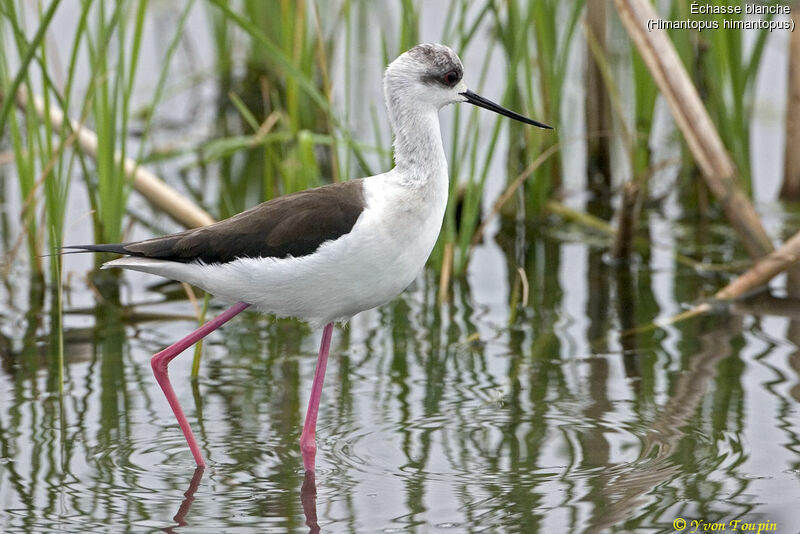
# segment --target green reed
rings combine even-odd
[[[48,242],[50,252],[57,252],[62,240],[67,196],[70,185],[70,170],[64,157],[67,138],[52,119],[52,108],[62,102],[58,95],[52,95],[47,89],[38,96],[33,90],[37,81],[46,88],[53,87],[46,65],[49,52],[47,41],[43,38],[59,4],[54,1],[44,13],[39,13],[38,27],[32,41],[27,41],[25,34],[24,5],[9,2],[4,5],[3,16],[0,20],[0,39],[7,29],[13,34],[13,45],[0,61],[0,81],[4,97],[2,117],[8,122],[0,121],[0,131],[10,138],[15,158],[15,168],[20,189],[20,202],[23,226],[19,240],[24,237],[27,244],[33,287],[42,285],[44,274],[42,255]],[[50,351],[53,357],[49,359],[50,368],[56,371],[49,376],[56,378],[57,385],[52,390],[63,391],[64,348],[61,321],[61,271],[60,258],[56,255],[50,258],[51,297],[50,314]],[[21,60],[13,80],[9,84],[10,54],[14,52]],[[6,261],[13,261],[17,250],[16,246],[9,251]],[[32,307],[43,305],[44,292],[40,292],[43,301],[29,303]],[[14,101],[22,113],[13,110]],[[82,27],[79,23],[77,30],[79,35]]]
[[[515,44],[509,48],[509,57],[515,61],[522,61],[524,76],[519,93],[528,109],[535,109],[536,95],[541,99],[542,118],[557,129],[554,135],[528,128],[524,130],[524,143],[512,148],[513,152],[509,162],[509,176],[516,176],[539,154],[558,142],[558,130],[562,99],[567,81],[567,63],[583,10],[584,1],[576,0],[566,3],[555,0],[530,3],[527,12],[518,13],[534,28],[535,55],[531,55],[529,41],[516,35],[526,30],[516,28],[509,23],[509,36],[503,41]],[[554,158],[545,163],[540,174],[527,181],[526,198],[528,212],[536,215],[540,214],[546,201],[551,198],[555,189],[561,186],[561,153],[557,152]],[[539,88],[533,87],[534,65],[538,66]],[[509,13],[509,21],[517,19]],[[518,158],[515,162],[513,156],[516,152]]]
[[[331,112],[329,96],[328,65],[332,44],[324,39],[318,30],[314,6],[303,2],[271,2],[247,1],[236,7],[221,1],[212,0],[211,17],[220,70],[226,72],[228,102],[238,111],[239,125],[223,120],[223,134],[227,144],[226,156],[245,148],[243,156],[246,160],[239,175],[223,172],[227,199],[222,206],[223,216],[238,211],[252,203],[253,176],[260,176],[260,188],[254,194],[260,200],[320,185],[326,181],[340,179],[333,138],[337,126]],[[229,69],[230,38],[237,33],[242,33],[249,39],[245,75],[235,80]]]
[[[23,109],[24,125],[20,125],[18,116],[12,113],[7,129],[15,149],[16,163],[23,199],[29,206],[25,211],[29,248],[33,256],[38,256],[42,249],[40,233],[52,238],[51,251],[60,248],[66,204],[73,174],[79,170],[83,175],[94,217],[95,238],[99,242],[118,241],[122,236],[122,222],[125,216],[130,185],[126,177],[123,162],[128,150],[132,102],[146,17],[148,1],[99,3],[86,2],[82,4],[63,75],[63,82],[54,84],[52,71],[60,59],[58,50],[48,50],[45,40],[40,39],[30,62],[24,63],[19,85],[27,103]],[[9,2],[1,25],[13,31],[18,56],[27,58],[27,50],[34,45],[24,41],[21,11]],[[175,37],[164,56],[159,81],[150,103],[151,110],[160,102],[170,61],[192,3],[188,2],[177,27]],[[97,134],[97,147],[78,147],[77,135],[69,121],[55,118],[56,109],[63,110],[67,117],[73,117]],[[89,81],[82,96],[76,99],[76,81],[77,75],[82,56],[84,60],[88,57]],[[43,200],[44,207],[43,220],[47,231],[37,232],[34,208]],[[151,129],[151,113],[139,138],[141,155]],[[11,91],[16,84],[3,82],[3,93]],[[91,153],[94,163],[86,157],[86,149]],[[43,15],[41,25],[52,20]],[[4,99],[4,106],[14,99]]]
[[[505,57],[507,74],[505,92],[502,102],[507,106],[533,116],[558,128],[562,88],[566,78],[568,54],[576,31],[583,5],[583,1],[563,2],[543,0],[538,2],[509,1],[502,4],[492,2],[490,11],[497,41]],[[557,142],[558,130],[546,133],[511,121],[508,126],[510,143],[507,169],[509,182],[521,173],[536,156]],[[546,201],[560,184],[560,165],[556,156],[545,164],[524,184],[526,212],[536,216],[540,213]]]
[[[0,130],[10,138],[16,167],[21,199],[23,230],[27,242],[30,264],[34,274],[41,278],[42,272],[42,265],[39,258],[42,248],[38,232],[37,211],[37,198],[34,193],[37,188],[37,166],[35,128],[25,128],[25,122],[36,120],[34,111],[27,109],[25,115],[25,121],[21,121],[17,114],[12,111],[18,98],[17,93],[26,93],[26,74],[28,67],[35,58],[39,46],[42,42],[47,28],[55,12],[56,5],[52,5],[43,18],[32,40],[29,43],[24,35],[19,7],[11,2],[4,4],[2,13],[4,22],[0,27],[1,35],[4,42],[11,42],[16,47],[20,64],[12,76],[8,54],[0,54],[0,79],[2,86],[0,93],[3,97],[0,115]],[[18,242],[11,251],[12,253],[22,244]]]
[[[736,164],[748,192],[752,194],[750,148],[750,127],[754,101],[754,85],[766,42],[771,34],[767,31],[755,31],[751,45],[746,47],[744,31],[720,29],[693,33],[695,55],[692,59],[694,68],[694,80],[725,145]],[[708,20],[716,20],[722,29],[723,15],[709,15]],[[745,14],[724,16],[729,19],[745,20]],[[721,0],[714,0],[713,4],[728,5]],[[689,58],[684,57],[688,68],[690,68]],[[686,4],[679,8],[686,10]]]
[[[452,2],[446,19],[452,22],[442,36],[464,56],[477,53],[481,60],[481,71],[470,75],[470,82],[480,90],[486,80],[488,68],[496,48],[504,57],[506,74],[502,84],[493,84],[493,89],[502,91],[501,104],[554,125],[558,124],[560,101],[560,87],[565,81],[567,56],[583,5],[580,1],[563,4],[569,23],[565,26],[559,22],[564,15],[555,1],[530,3],[513,0],[506,2],[484,2],[477,11],[474,5],[466,2]],[[451,193],[441,239],[432,259],[437,266],[441,265],[444,247],[451,246],[453,251],[452,272],[457,275],[465,273],[475,230],[480,222],[484,189],[502,129],[508,128],[509,147],[507,165],[507,179],[510,184],[541,153],[558,142],[557,133],[545,132],[499,117],[493,117],[493,128],[483,131],[478,125],[480,110],[469,110],[466,124],[462,122],[462,111],[457,108],[452,135],[454,142],[450,153]],[[560,166],[556,156],[541,166],[524,185],[526,202],[524,208],[532,214],[538,214],[560,182]],[[494,37],[488,46],[476,47],[470,45],[488,29]]]
[[[481,219],[483,191],[495,153],[495,148],[498,141],[501,128],[505,122],[503,117],[497,116],[491,118],[493,125],[491,130],[484,131],[479,126],[479,120],[486,115],[479,109],[464,109],[469,116],[465,124],[461,124],[462,108],[458,107],[456,111],[452,135],[454,140],[451,151],[451,184],[449,200],[442,232],[442,240],[453,245],[453,272],[458,275],[465,273],[469,257],[470,244],[475,230]],[[487,50],[483,58],[480,72],[474,78],[479,89],[484,86],[491,57],[491,50]]]
[[[61,293],[62,283],[60,249],[62,245],[67,204],[75,172],[82,174],[93,212],[95,236],[98,241],[118,241],[122,236],[122,222],[126,214],[127,198],[130,187],[123,170],[131,113],[131,106],[148,2],[83,3],[65,57],[44,38],[59,5],[58,0],[51,3],[31,21],[25,21],[26,2],[4,2],[0,20],[0,36],[9,46],[0,57],[0,91],[5,119],[0,130],[12,147],[19,189],[23,231],[8,251],[7,261],[11,262],[23,242],[27,247],[34,285],[44,278],[43,258],[47,256],[51,293],[50,308],[52,365],[58,368],[58,389],[63,388],[64,354]],[[69,116],[97,132],[97,147],[81,146]],[[174,45],[165,55],[161,76],[162,83],[167,72]],[[86,90],[82,95],[85,67],[81,62],[88,60],[89,74]],[[153,96],[152,105],[158,104],[163,86],[161,82]],[[140,139],[145,144],[150,125],[149,120]],[[26,37],[29,25],[36,29],[30,42]],[[179,38],[189,2],[174,39]]]
[[[141,1],[138,5],[132,30],[132,39],[128,43],[127,9],[131,4],[127,2],[114,2],[112,12],[108,15],[105,3],[100,2],[94,18],[94,33],[87,33],[86,43],[91,64],[96,68],[87,94],[95,131],[97,135],[96,180],[90,188],[93,208],[97,211],[95,237],[98,242],[118,242],[122,236],[122,222],[130,188],[125,176],[123,159],[127,156],[126,135],[130,114],[130,103],[139,56],[146,3]],[[112,55],[116,47],[116,57]]]
[[[400,17],[380,18],[375,4],[272,1],[206,2],[217,59],[215,72],[220,88],[219,131],[216,137],[166,155],[147,152],[158,105],[172,80],[168,69],[194,2],[184,3],[151,97],[144,105],[144,132],[134,145],[128,134],[135,116],[132,107],[149,4],[146,0],[82,3],[62,83],[53,83],[52,56],[43,37],[60,3],[56,0],[42,7],[35,24],[24,25],[22,0],[3,4],[0,28],[16,62],[12,68],[6,53],[0,57],[0,90],[3,94],[0,126],[13,149],[20,192],[24,205],[25,240],[31,264],[41,271],[39,254],[60,245],[67,199],[75,173],[83,175],[94,215],[96,240],[113,242],[121,238],[131,184],[124,177],[122,158],[133,153],[138,160],[170,159],[186,153],[197,154],[190,166],[219,163],[223,183],[219,212],[224,217],[268,198],[329,182],[370,174],[391,164],[381,101],[370,106],[372,138],[352,133],[351,89],[365,81],[353,59],[362,50],[367,33],[377,34],[384,64],[423,39],[421,21],[428,4],[407,0],[395,3]],[[471,2],[452,0],[445,4],[444,26],[436,40],[447,43],[481,70],[468,73],[473,88],[482,91],[491,61],[503,57],[503,80],[492,84],[488,96],[509,107],[558,127],[565,84],[577,82],[566,69],[570,51],[585,44],[579,28],[586,1],[520,0]],[[484,188],[503,132],[508,131],[507,180],[511,184],[539,155],[563,141],[558,132],[543,131],[495,117],[490,128],[481,130],[478,120],[487,120],[482,112],[457,106],[448,148],[453,186],[442,233],[431,263],[441,268],[445,247],[452,247],[452,272],[464,273],[475,228],[481,223]],[[676,46],[699,83],[711,114],[743,173],[749,168],[747,125],[752,103],[752,87],[768,32],[760,32],[746,56],[741,31],[673,35]],[[631,146],[634,175],[645,174],[650,163],[648,144],[657,89],[636,53],[623,60],[632,62],[635,111]],[[536,218],[561,185],[560,150],[556,152],[524,182],[517,213]],[[71,125],[53,123],[49,111],[57,106],[98,133],[96,162],[77,149]],[[76,75],[79,58],[87,56],[90,76],[85,94],[79,96]],[[246,38],[245,69],[233,70],[233,39]],[[617,58],[597,56],[611,88]],[[331,102],[333,83],[345,86],[343,112]],[[13,96],[19,89],[30,102],[22,112],[14,111]],[[334,69],[342,79],[331,80],[333,57],[344,57],[344,68]],[[674,2],[673,18],[685,17],[686,6]],[[616,120],[623,120],[621,101],[610,107]],[[30,104],[39,91],[43,110],[37,113]]]
[[[632,65],[635,108],[634,112],[633,151],[633,170],[634,176],[641,176],[649,170],[651,163],[651,157],[648,139],[652,126],[658,89],[644,63],[636,51],[631,50],[631,60]]]
[[[503,122],[503,117],[496,116],[488,119],[494,121],[491,131],[483,131],[479,126],[479,120],[488,116],[478,108],[457,106],[451,132],[452,144],[449,157],[451,179],[449,200],[439,244],[433,256],[435,265],[440,268],[451,268],[448,264],[443,266],[444,247],[452,247],[452,269],[455,274],[460,275],[464,273],[468,262],[470,242],[481,217],[483,191],[495,153],[495,148]],[[465,2],[453,2],[446,18],[452,25],[444,29],[442,41],[451,43],[465,58],[467,53],[478,55],[481,59],[481,70],[470,75],[470,83],[477,92],[483,92],[494,47],[487,47],[480,52],[470,52],[470,47],[478,29],[485,24],[490,6],[488,3],[473,16],[468,12],[469,4]],[[462,123],[463,114],[467,115],[466,124]]]

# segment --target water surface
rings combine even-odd
[[[674,519],[770,521],[787,526],[795,523],[798,488],[798,430],[797,325],[788,317],[717,314],[645,334],[620,337],[624,322],[643,323],[679,307],[680,293],[696,276],[677,267],[658,272],[645,268],[612,267],[590,245],[544,237],[532,242],[525,269],[531,274],[531,306],[520,308],[513,324],[495,310],[495,303],[474,300],[468,283],[460,283],[451,304],[436,304],[434,276],[424,277],[397,301],[359,316],[335,333],[318,428],[316,495],[303,472],[297,443],[320,335],[300,324],[245,313],[206,341],[199,381],[190,382],[191,351],[172,363],[171,376],[210,465],[198,471],[149,369],[149,355],[195,326],[193,320],[125,320],[123,309],[111,304],[94,309],[94,327],[68,332],[65,395],[57,396],[44,359],[31,358],[31,351],[49,352],[47,339],[26,347],[26,354],[5,352],[0,380],[0,493],[5,531],[140,530],[180,527],[186,531],[305,531],[315,523],[328,532],[405,531],[597,531],[605,527],[654,532],[669,531]],[[188,302],[137,307],[140,313],[192,312]],[[657,286],[666,277],[673,287]]]

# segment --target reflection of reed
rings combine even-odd
[[[800,401],[800,360],[800,266],[786,270],[786,298],[777,298],[767,293],[760,293],[743,301],[734,302],[731,306],[730,312],[738,315],[771,316],[784,317],[790,319],[786,335],[786,339],[799,348],[789,356],[789,365],[796,373],[794,386],[789,390],[793,399]]]
[[[788,364],[795,373],[793,386],[789,389],[789,393],[794,401],[800,401],[800,364],[800,316],[792,316],[793,318],[789,323],[785,338],[792,342],[797,349],[788,356]],[[800,311],[800,269],[800,265],[787,270],[786,281],[786,287],[787,295],[795,302],[793,307],[796,312]],[[800,446],[798,436],[791,432],[792,425],[787,423],[783,425],[787,433],[787,447],[796,452]],[[780,403],[788,409],[781,410],[782,414],[789,414],[794,411],[788,405],[788,399],[779,398]],[[800,38],[793,37],[795,44],[800,44]],[[796,460],[794,464],[795,469],[799,466]],[[800,65],[798,65],[798,74],[800,79]],[[800,52],[800,47],[795,48]]]
[[[787,298],[776,298],[764,292],[741,301],[736,301],[731,304],[730,309],[730,313],[741,316],[744,315],[784,317],[790,319],[793,326],[800,318],[800,298],[794,296]],[[796,338],[789,337],[790,341],[796,341]]]
[[[39,369],[46,369],[53,359],[54,348],[51,344],[47,343],[48,339],[35,335],[23,337],[23,350],[14,350],[12,340],[0,332],[0,367],[7,376],[13,377],[22,370],[21,363]],[[94,328],[76,328],[64,331],[65,357],[65,364],[69,365],[91,361],[94,349]]]
[[[635,328],[638,323],[637,318],[637,292],[634,283],[634,276],[630,262],[621,262],[616,267],[615,272],[616,302],[617,314],[621,331],[625,332]],[[620,336],[619,341],[623,349],[623,361],[626,378],[641,378],[640,360],[638,355],[639,345],[637,336]],[[641,394],[641,380],[636,380],[631,383],[635,393]]]
[[[688,368],[678,376],[674,389],[669,399],[650,425],[650,432],[643,438],[642,449],[638,460],[630,464],[612,466],[603,472],[604,483],[602,487],[604,506],[594,508],[595,514],[585,532],[596,532],[613,526],[630,517],[632,512],[646,504],[646,495],[657,486],[669,480],[682,470],[682,466],[668,461],[687,432],[682,429],[689,423],[717,374],[717,364],[731,354],[730,340],[740,327],[738,319],[730,319],[727,323],[700,336],[702,350],[690,358]]]
[[[796,372],[795,383],[791,388],[790,393],[793,399],[800,402],[800,372],[800,320],[794,319],[789,324],[786,335],[786,338],[799,348],[793,352],[789,357],[789,365]],[[800,288],[800,276],[797,276],[797,269],[789,271],[787,279],[787,288],[791,287]],[[800,313],[800,304],[795,309]],[[796,273],[793,276],[792,272]]]

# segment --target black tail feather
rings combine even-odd
[[[94,245],[89,245],[67,246],[62,247],[62,254],[69,254],[89,252],[105,252],[126,255],[139,255],[125,249],[126,244],[96,244]]]

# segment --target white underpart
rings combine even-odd
[[[434,87],[420,83],[420,66],[404,54],[386,70],[385,90],[390,120],[395,132],[395,169],[363,180],[365,208],[351,231],[339,238],[322,244],[313,254],[282,259],[268,258],[247,258],[221,264],[182,263],[128,256],[106,263],[103,267],[118,267],[146,272],[189,283],[231,302],[243,301],[262,311],[281,316],[292,316],[318,324],[348,319],[359,312],[386,303],[404,290],[421,271],[432,250],[440,231],[448,196],[448,171],[440,133],[438,110],[444,105],[465,100],[459,93],[467,89],[462,82],[452,89]]]

